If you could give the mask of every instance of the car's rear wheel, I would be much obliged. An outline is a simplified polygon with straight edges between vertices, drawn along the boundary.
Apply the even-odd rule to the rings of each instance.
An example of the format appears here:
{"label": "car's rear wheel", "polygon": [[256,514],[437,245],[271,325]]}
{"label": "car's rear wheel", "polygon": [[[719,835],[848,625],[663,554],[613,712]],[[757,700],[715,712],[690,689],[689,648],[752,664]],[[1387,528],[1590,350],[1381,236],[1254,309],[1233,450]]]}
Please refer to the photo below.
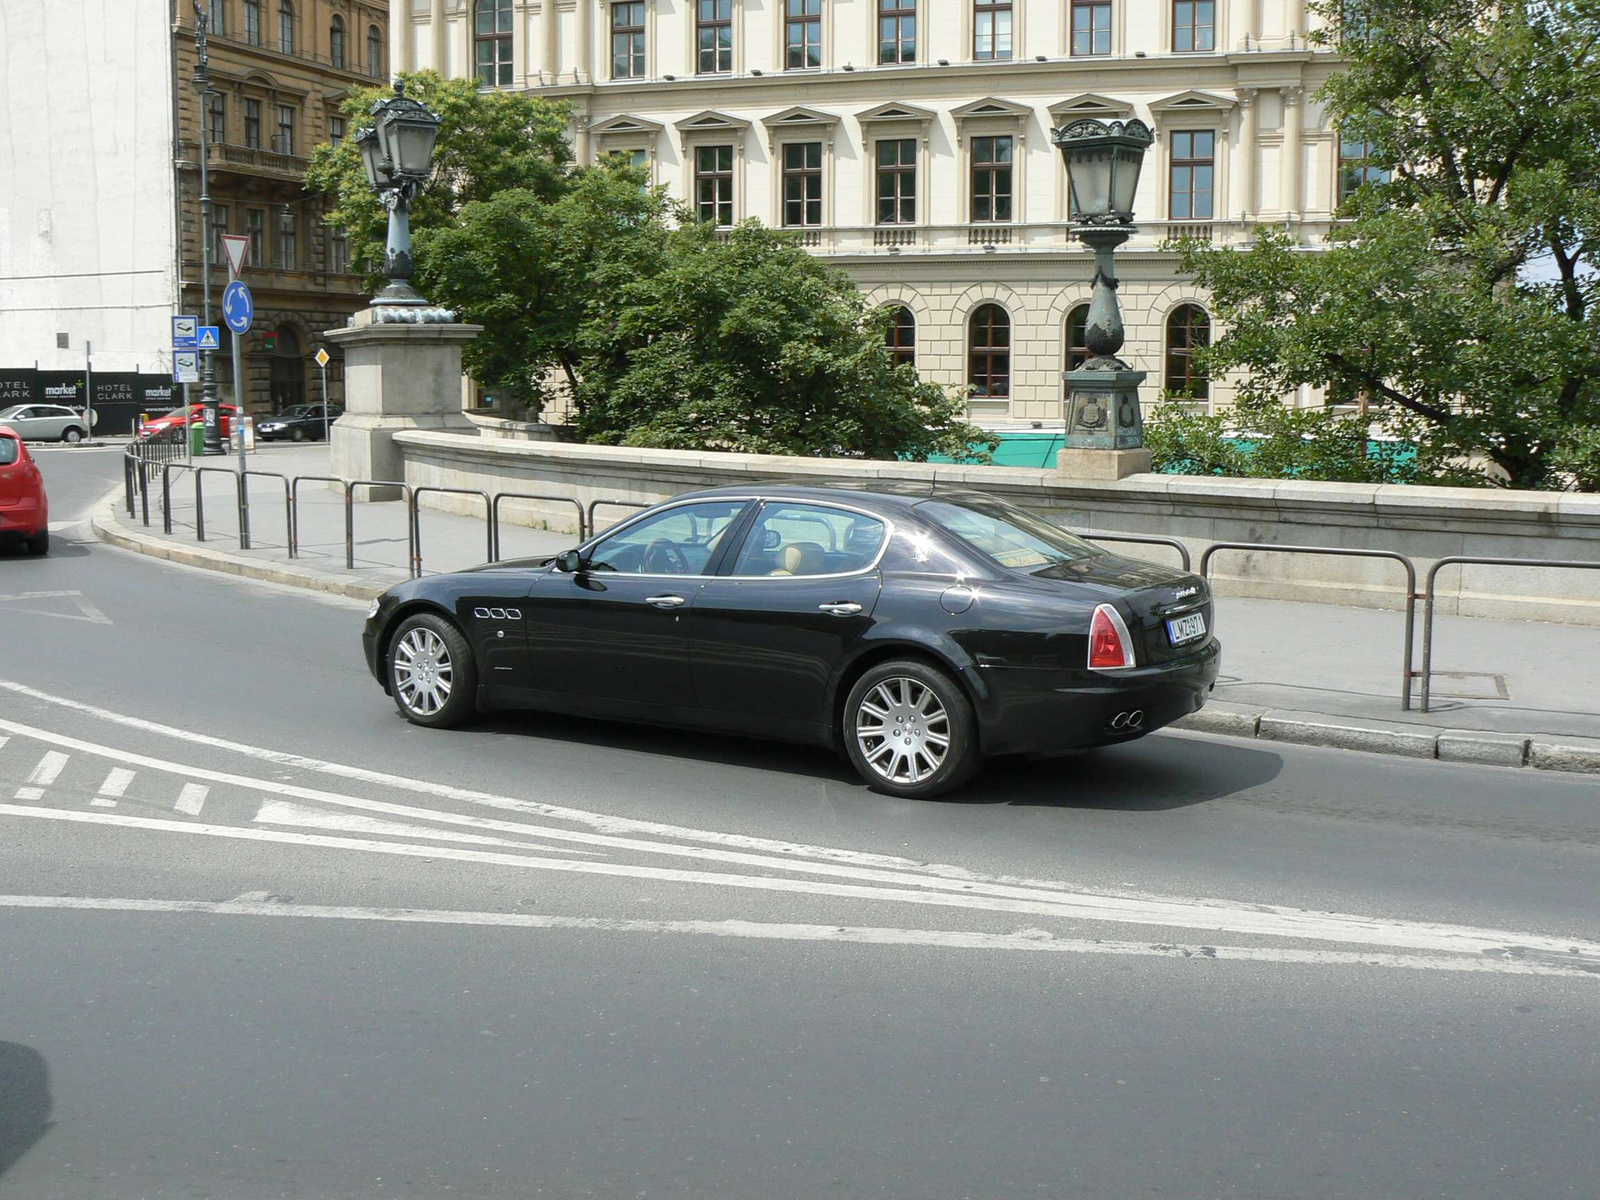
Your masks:
{"label": "car's rear wheel", "polygon": [[968,780],[982,764],[973,707],[959,684],[943,671],[917,660],[893,660],[873,666],[857,681],[846,700],[842,730],[848,755],[859,774],[876,790],[905,798],[928,798],[950,791]]}
{"label": "car's rear wheel", "polygon": [[390,690],[402,715],[415,724],[431,727],[450,727],[466,720],[475,712],[476,672],[471,650],[462,634],[451,622],[435,614],[418,614],[405,619],[391,640],[388,655]]}
{"label": "car's rear wheel", "polygon": [[307,435],[304,429],[297,426],[292,429],[290,435],[292,441],[298,442],[302,442],[306,440]]}
{"label": "car's rear wheel", "polygon": [[27,540],[27,551],[34,556],[43,556],[48,554],[50,541],[48,530],[44,530]]}
{"label": "car's rear wheel", "polygon": [[70,427],[64,431],[62,438],[63,441],[69,444],[75,444],[81,441],[84,435],[81,429],[74,427]]}

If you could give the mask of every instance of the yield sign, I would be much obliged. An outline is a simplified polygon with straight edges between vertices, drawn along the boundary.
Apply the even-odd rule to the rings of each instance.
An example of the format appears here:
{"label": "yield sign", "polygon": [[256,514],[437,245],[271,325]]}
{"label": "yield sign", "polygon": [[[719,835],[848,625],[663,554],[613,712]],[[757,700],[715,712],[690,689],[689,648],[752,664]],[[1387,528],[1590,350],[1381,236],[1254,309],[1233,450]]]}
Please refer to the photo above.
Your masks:
{"label": "yield sign", "polygon": [[220,238],[226,253],[229,264],[231,277],[235,279],[239,278],[250,247],[250,237],[246,235],[236,235],[222,234]]}

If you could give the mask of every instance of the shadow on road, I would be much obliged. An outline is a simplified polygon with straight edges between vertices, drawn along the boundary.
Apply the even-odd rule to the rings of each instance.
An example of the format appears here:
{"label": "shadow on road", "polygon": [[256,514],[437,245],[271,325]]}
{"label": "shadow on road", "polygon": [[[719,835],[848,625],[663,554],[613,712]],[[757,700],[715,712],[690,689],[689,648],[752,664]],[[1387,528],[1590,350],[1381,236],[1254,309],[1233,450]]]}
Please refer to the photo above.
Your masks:
{"label": "shadow on road", "polygon": [[0,1180],[50,1129],[51,1100],[48,1069],[42,1056],[32,1048],[11,1042],[0,1041]]}
{"label": "shadow on road", "polygon": [[[1277,777],[1284,763],[1278,753],[1235,744],[1155,734],[1140,741],[1072,756],[1045,760],[994,758],[970,784],[934,803],[1074,808],[1155,812],[1205,803],[1256,787]],[[714,734],[540,713],[501,713],[479,719],[465,730],[645,754],[780,773],[866,789],[847,762],[824,749]]]}
{"label": "shadow on road", "polygon": [[[35,556],[30,554],[22,543],[14,543],[0,542],[0,559],[8,559],[46,564],[52,559],[79,558],[88,556],[91,552],[88,546],[65,540],[59,536],[52,534],[48,556]],[[16,567],[14,562],[8,571]]]}

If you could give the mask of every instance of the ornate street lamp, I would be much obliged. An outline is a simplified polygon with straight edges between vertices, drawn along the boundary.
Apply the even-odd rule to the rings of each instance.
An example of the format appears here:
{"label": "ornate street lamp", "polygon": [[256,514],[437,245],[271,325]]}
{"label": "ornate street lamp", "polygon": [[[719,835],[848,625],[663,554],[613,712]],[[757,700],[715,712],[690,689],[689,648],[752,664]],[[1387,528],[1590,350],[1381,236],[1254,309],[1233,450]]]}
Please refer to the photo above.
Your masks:
{"label": "ornate street lamp", "polygon": [[[1147,378],[1118,357],[1125,335],[1117,297],[1114,251],[1134,233],[1133,206],[1144,155],[1154,139],[1149,127],[1139,120],[1103,122],[1086,118],[1052,131],[1052,142],[1060,149],[1069,177],[1074,235],[1095,251],[1095,268],[1085,344],[1091,355],[1081,367],[1064,375],[1068,385],[1065,445],[1070,449],[1141,451],[1145,442],[1137,388]],[[1131,459],[1109,467],[1113,478],[1141,468]],[[1073,460],[1080,468],[1086,464],[1080,455]]]}
{"label": "ornate street lamp", "polygon": [[393,96],[376,102],[370,111],[374,124],[359,131],[356,138],[368,182],[383,200],[389,212],[386,257],[387,286],[373,298],[378,320],[421,323],[453,321],[453,313],[434,307],[409,284],[414,268],[409,221],[410,206],[432,171],[432,156],[441,119],[415,100],[404,95],[404,81],[396,81]]}

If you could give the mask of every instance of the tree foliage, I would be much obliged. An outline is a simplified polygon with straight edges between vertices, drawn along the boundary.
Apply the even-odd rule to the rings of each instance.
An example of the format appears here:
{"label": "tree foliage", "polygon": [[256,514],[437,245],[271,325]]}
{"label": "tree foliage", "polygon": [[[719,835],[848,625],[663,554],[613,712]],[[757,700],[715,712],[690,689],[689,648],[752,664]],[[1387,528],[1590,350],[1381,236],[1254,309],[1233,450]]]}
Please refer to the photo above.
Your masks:
{"label": "tree foliage", "polygon": [[1321,93],[1343,138],[1369,144],[1368,164],[1391,172],[1391,180],[1359,187],[1346,202],[1326,247],[1310,253],[1283,230],[1264,229],[1247,252],[1189,243],[1183,263],[1211,291],[1221,333],[1204,358],[1209,371],[1244,368],[1243,400],[1277,398],[1304,384],[1324,388],[1331,403],[1368,399],[1379,406],[1392,433],[1417,440],[1425,479],[1489,481],[1477,464],[1487,459],[1515,487],[1591,486],[1600,468],[1593,429],[1600,420],[1600,323],[1595,294],[1600,277],[1600,0],[1327,0],[1315,5],[1349,64]]}

